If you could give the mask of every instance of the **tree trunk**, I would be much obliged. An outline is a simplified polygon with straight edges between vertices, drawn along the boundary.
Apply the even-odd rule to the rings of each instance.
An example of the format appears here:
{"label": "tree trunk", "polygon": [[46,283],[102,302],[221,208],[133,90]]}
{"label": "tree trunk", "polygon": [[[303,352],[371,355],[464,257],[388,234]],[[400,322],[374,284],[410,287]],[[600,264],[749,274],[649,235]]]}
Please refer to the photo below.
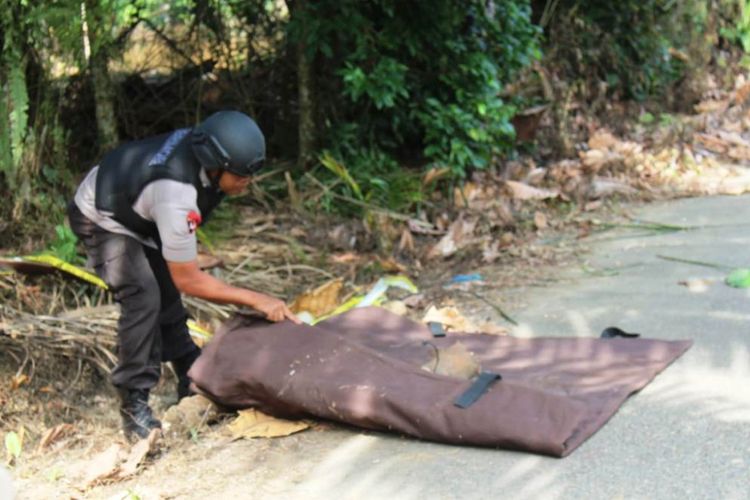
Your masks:
{"label": "tree trunk", "polygon": [[96,1],[86,0],[83,23],[84,29],[84,43],[91,47],[91,54],[88,62],[94,95],[97,127],[100,152],[113,148],[119,141],[115,108],[115,89],[110,78],[108,67],[109,57],[108,49],[110,40],[102,39],[96,28],[106,25],[101,18]]}
{"label": "tree trunk", "polygon": [[99,140],[99,145],[101,150],[108,150],[115,146],[119,141],[115,111],[115,91],[109,76],[108,67],[108,57],[105,51],[98,51],[92,57],[90,66],[94,89],[95,97],[97,129]]}
{"label": "tree trunk", "polygon": [[292,22],[300,24],[300,28],[297,32],[299,37],[296,41],[297,76],[298,92],[298,164],[304,167],[311,161],[314,153],[316,138],[314,118],[315,109],[314,94],[314,76],[311,59],[308,54],[307,48],[307,30],[305,29],[307,0],[286,0]]}
{"label": "tree trunk", "polygon": [[304,166],[308,164],[312,158],[314,151],[315,139],[314,116],[314,104],[312,86],[312,69],[309,58],[307,56],[304,43],[299,42],[297,54],[299,115],[298,134],[299,141],[298,162],[299,166]]}

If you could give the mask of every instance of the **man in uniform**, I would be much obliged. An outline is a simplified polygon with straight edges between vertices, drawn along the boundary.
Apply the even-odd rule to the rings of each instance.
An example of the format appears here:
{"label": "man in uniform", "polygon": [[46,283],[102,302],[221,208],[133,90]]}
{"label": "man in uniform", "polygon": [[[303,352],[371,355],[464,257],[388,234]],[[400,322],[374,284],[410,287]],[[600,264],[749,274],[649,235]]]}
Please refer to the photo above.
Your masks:
{"label": "man in uniform", "polygon": [[187,315],[180,297],[182,293],[219,303],[230,303],[257,309],[272,321],[289,320],[299,322],[283,301],[261,293],[232,286],[202,271],[198,266],[195,231],[225,195],[241,195],[265,161],[265,138],[257,125],[249,116],[237,111],[221,111],[212,115],[197,126],[121,145],[106,155],[88,174],[78,188],[68,211],[71,227],[84,244],[92,266],[109,287],[122,310],[118,323],[118,363],[111,375],[121,400],[120,412],[126,436],[146,437],[151,430],[161,426],[148,405],[149,391],[159,381],[161,362],[171,362],[178,377],[178,398],[189,394],[188,370],[200,353],[190,336],[186,325]]}

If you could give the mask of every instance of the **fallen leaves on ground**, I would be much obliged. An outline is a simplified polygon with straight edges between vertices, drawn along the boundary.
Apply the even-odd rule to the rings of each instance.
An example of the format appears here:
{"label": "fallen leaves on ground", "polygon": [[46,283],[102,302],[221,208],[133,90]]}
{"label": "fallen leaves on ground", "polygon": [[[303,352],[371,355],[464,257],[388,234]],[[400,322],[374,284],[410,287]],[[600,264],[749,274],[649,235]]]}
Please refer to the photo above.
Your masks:
{"label": "fallen leaves on ground", "polygon": [[124,479],[135,474],[148,455],[155,451],[160,434],[158,430],[153,429],[147,438],[139,441],[132,447],[124,463],[120,465],[117,475],[118,479]]}
{"label": "fallen leaves on ground", "polygon": [[505,184],[509,191],[511,198],[519,200],[542,200],[559,197],[559,191],[552,189],[545,189],[539,188],[515,181],[506,181]]}
{"label": "fallen leaves on ground", "polygon": [[72,433],[75,427],[71,424],[60,424],[45,431],[37,447],[37,452],[41,452],[62,438]]}
{"label": "fallen leaves on ground", "polygon": [[29,377],[25,374],[21,373],[13,376],[11,379],[10,389],[13,391],[18,389],[23,385],[29,382]]}
{"label": "fallen leaves on ground", "polygon": [[228,430],[235,439],[248,438],[269,437],[281,437],[290,435],[307,429],[311,426],[309,422],[303,421],[293,421],[275,418],[256,409],[252,409],[239,410],[237,418],[228,424]]}
{"label": "fallen leaves on ground", "polygon": [[466,246],[472,242],[472,237],[476,224],[476,220],[465,220],[462,217],[451,224],[447,233],[442,237],[440,241],[429,250],[427,256],[428,258],[447,257],[454,254],[460,249]]}
{"label": "fallen leaves on ground", "polygon": [[147,457],[158,450],[158,445],[161,434],[160,430],[155,429],[145,438],[140,440],[128,448],[118,443],[112,445],[89,460],[76,466],[71,472],[71,476],[79,478],[78,485],[79,489],[84,491],[98,484],[123,480],[137,473]]}
{"label": "fallen leaves on ground", "polygon": [[490,323],[484,323],[476,324],[466,318],[459,312],[457,308],[450,306],[448,307],[438,308],[433,305],[428,310],[422,320],[424,323],[433,322],[441,323],[448,331],[471,333],[483,333],[499,335],[504,335],[508,333],[507,329],[501,326]]}

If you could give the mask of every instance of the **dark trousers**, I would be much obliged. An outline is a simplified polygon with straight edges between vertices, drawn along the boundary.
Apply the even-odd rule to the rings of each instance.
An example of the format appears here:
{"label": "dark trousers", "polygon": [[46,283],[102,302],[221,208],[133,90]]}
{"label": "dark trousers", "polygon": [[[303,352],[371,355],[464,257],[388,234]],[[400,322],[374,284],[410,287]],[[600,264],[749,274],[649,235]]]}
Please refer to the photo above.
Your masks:
{"label": "dark trousers", "polygon": [[112,381],[115,386],[132,389],[149,389],[157,384],[161,373],[161,362],[171,361],[193,353],[198,349],[190,337],[186,324],[187,314],[181,301],[180,295],[172,280],[166,263],[159,251],[144,245],[133,237],[109,232],[96,225],[82,214],[74,202],[68,208],[68,216],[72,230],[84,244],[91,264],[99,277],[105,281],[121,309],[118,324],[118,363],[112,373]]}

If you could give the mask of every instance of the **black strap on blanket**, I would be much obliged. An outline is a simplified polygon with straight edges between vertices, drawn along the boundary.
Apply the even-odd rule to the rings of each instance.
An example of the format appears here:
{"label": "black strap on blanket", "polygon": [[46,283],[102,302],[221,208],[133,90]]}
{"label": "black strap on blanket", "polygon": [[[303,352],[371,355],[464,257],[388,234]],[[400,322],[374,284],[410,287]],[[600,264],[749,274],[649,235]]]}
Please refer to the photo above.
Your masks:
{"label": "black strap on blanket", "polygon": [[599,338],[614,338],[618,337],[629,338],[636,338],[641,336],[637,333],[629,333],[624,331],[619,328],[615,327],[608,327],[603,330]]}
{"label": "black strap on blanket", "polygon": [[496,380],[501,380],[502,378],[500,374],[489,372],[482,372],[469,388],[464,392],[454,401],[454,405],[463,409],[467,408],[477,401]]}
{"label": "black strap on blanket", "polygon": [[445,337],[446,333],[443,324],[439,322],[428,322],[427,324],[434,338],[435,337]]}

